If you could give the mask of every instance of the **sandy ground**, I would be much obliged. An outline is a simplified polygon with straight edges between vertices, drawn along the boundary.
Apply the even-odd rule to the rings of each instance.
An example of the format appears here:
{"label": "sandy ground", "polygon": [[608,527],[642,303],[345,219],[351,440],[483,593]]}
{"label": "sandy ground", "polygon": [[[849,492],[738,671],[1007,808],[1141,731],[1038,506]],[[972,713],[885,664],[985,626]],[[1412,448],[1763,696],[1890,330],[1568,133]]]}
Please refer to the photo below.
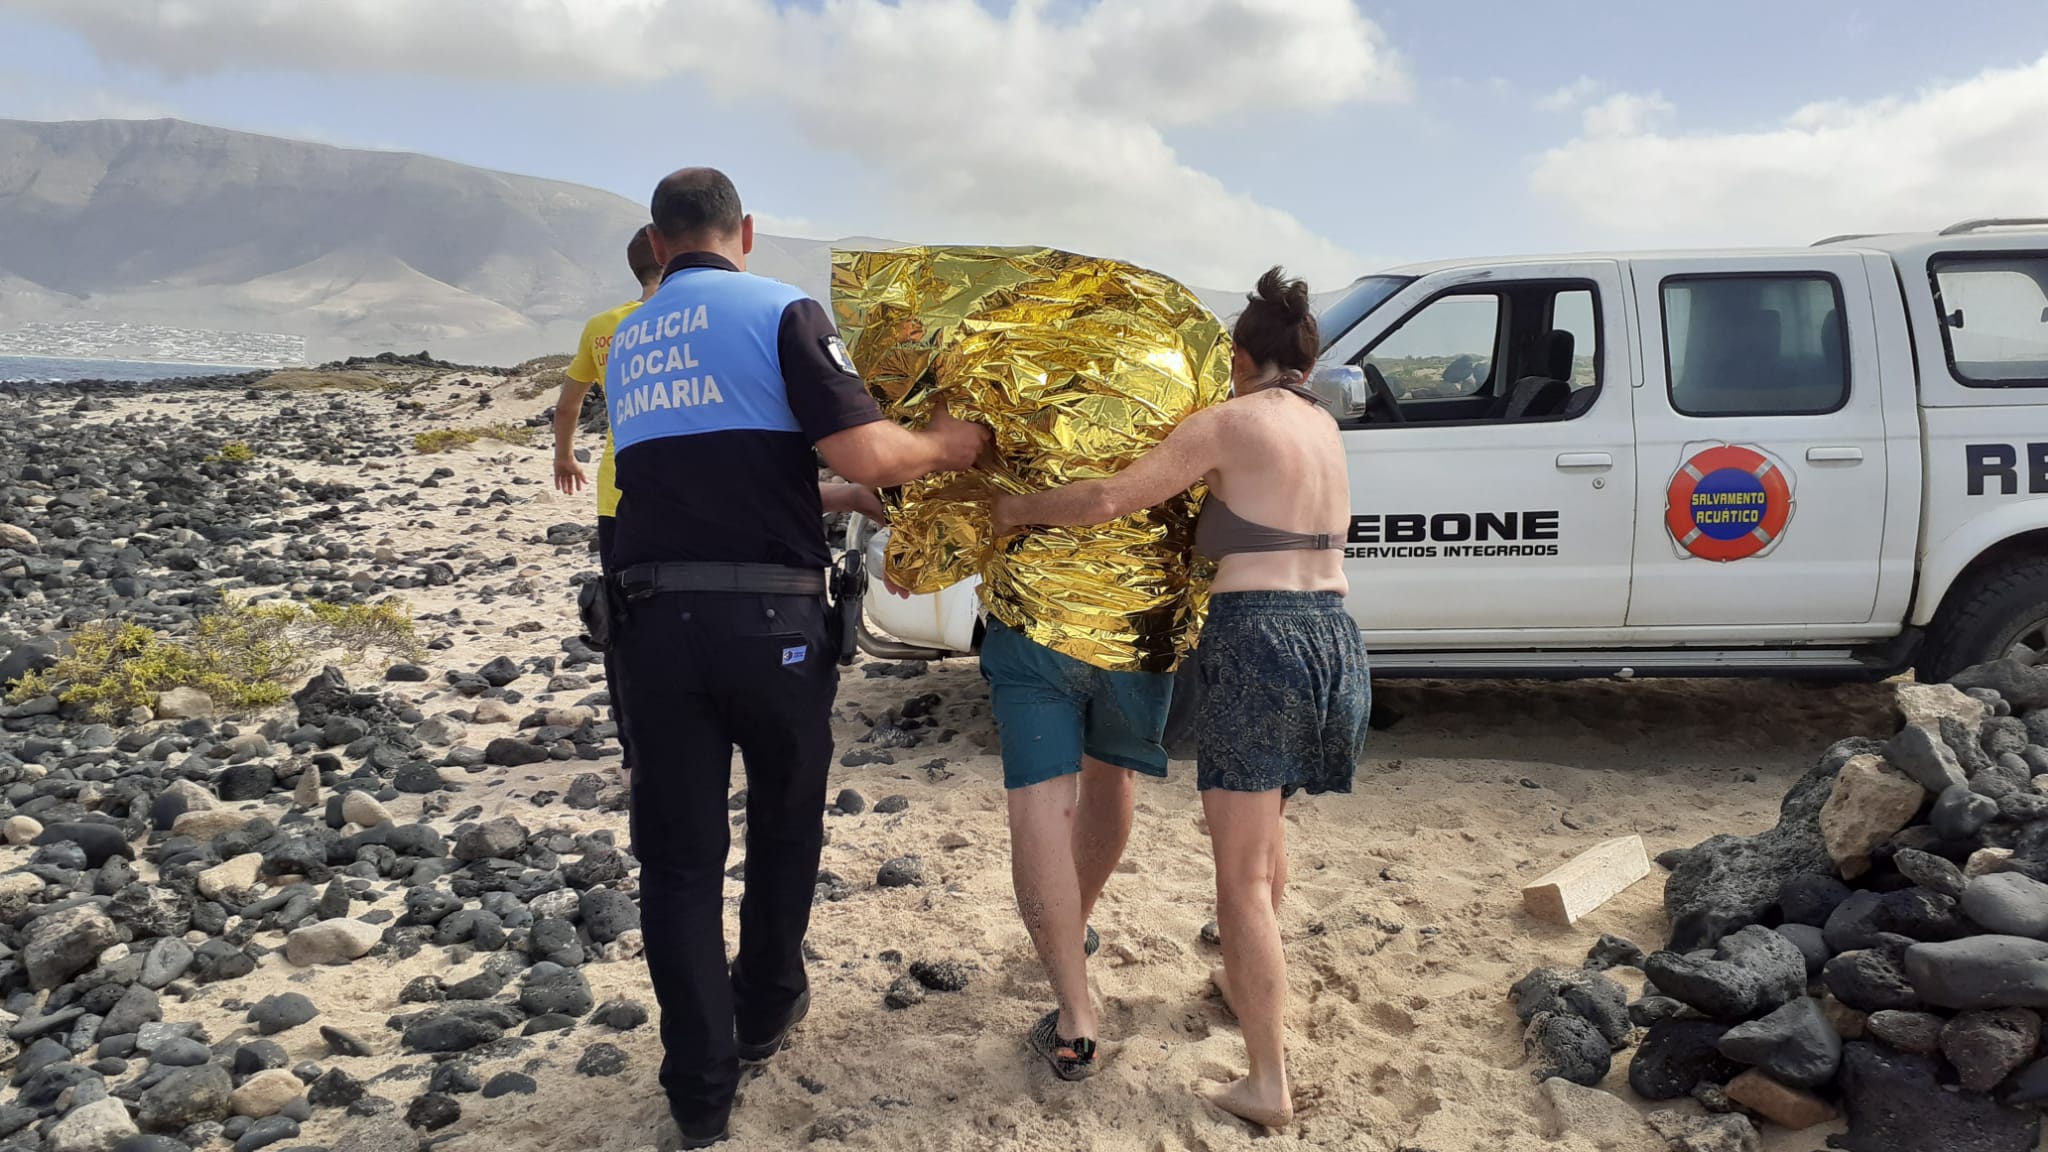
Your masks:
{"label": "sandy ground", "polygon": [[[1577,963],[1603,931],[1655,948],[1665,935],[1659,872],[1568,931],[1522,914],[1518,887],[1599,840],[1640,832],[1652,853],[1770,824],[1783,791],[1837,737],[1886,732],[1886,692],[1878,686],[1813,688],[1763,682],[1381,684],[1378,692],[1407,718],[1371,740],[1352,795],[1298,801],[1287,814],[1294,879],[1281,918],[1290,967],[1289,1038],[1301,1120],[1280,1142],[1375,1152],[1591,1149],[1579,1138],[1545,1139],[1538,1126],[1538,1093],[1505,990],[1532,966]],[[831,817],[824,866],[848,881],[850,898],[818,907],[812,925],[814,1012],[793,1046],[744,1088],[731,1146],[739,1152],[804,1144],[821,1120],[855,1149],[1061,1148],[1172,1152],[1253,1147],[1263,1137],[1198,1100],[1197,1090],[1242,1071],[1243,1048],[1229,1015],[1204,992],[1219,951],[1198,938],[1213,913],[1212,868],[1190,764],[1140,788],[1131,846],[1094,919],[1106,942],[1092,973],[1106,1018],[1105,1068],[1091,1083],[1058,1084],[1021,1049],[1021,1036],[1052,1000],[1011,901],[1003,798],[985,691],[971,661],[954,661],[908,681],[846,674],[835,727],[843,751],[869,730],[863,721],[918,693],[938,693],[949,742],[895,751],[896,764],[835,769],[831,787],[910,799],[903,814]],[[426,637],[448,634],[456,647],[432,654],[433,683],[395,686],[435,715],[461,703],[437,688],[443,669],[473,669],[495,655],[547,656],[574,630],[567,577],[595,559],[540,543],[546,525],[593,515],[589,497],[552,494],[544,438],[525,448],[488,441],[446,454],[310,470],[356,484],[413,481],[444,465],[457,475],[420,495],[444,507],[376,509],[335,530],[338,538],[406,553],[462,544],[517,567],[406,595]],[[662,1109],[654,1028],[619,1034],[586,1024],[479,1069],[531,1071],[542,1083],[536,1097],[463,1098],[464,1118],[437,1145],[457,1150],[634,1149],[652,1144]],[[456,979],[477,969],[430,949],[407,961],[304,971],[271,956],[257,975],[166,1006],[170,1018],[204,1020],[217,1041],[247,1030],[234,1006],[286,988],[310,994],[330,1023],[370,1039],[380,1056],[335,1062],[360,1075],[387,1074],[375,1091],[404,1105],[423,1089],[430,1062],[401,1055],[387,1020],[406,981],[432,971]],[[462,776],[448,811],[516,812],[529,826],[610,827],[625,835],[623,817],[534,804],[594,765],[575,761]],[[430,414],[401,413],[383,396],[360,401],[399,432],[520,417],[548,404],[491,381],[500,401],[480,412],[471,385],[443,382],[417,392]],[[884,989],[914,959],[958,959],[974,969],[970,987],[901,1012],[884,1010]],[[589,966],[595,994],[653,1000],[641,961]],[[630,1057],[624,1075],[594,1081],[571,1071],[585,1046],[616,1042]],[[880,891],[873,876],[886,858],[920,855],[926,886]],[[1768,1152],[1812,1149],[1829,1131],[1767,1131]],[[328,1059],[313,1027],[280,1036],[295,1059]],[[332,1141],[346,1122],[322,1111],[297,1143]],[[501,489],[514,503],[455,513],[457,501]],[[260,403],[222,395],[193,406],[242,412]],[[482,725],[465,742],[478,747],[510,727]],[[409,796],[392,806],[402,821],[419,808]],[[1626,1052],[1608,1084],[1625,1092]],[[730,940],[740,886],[728,885]]]}

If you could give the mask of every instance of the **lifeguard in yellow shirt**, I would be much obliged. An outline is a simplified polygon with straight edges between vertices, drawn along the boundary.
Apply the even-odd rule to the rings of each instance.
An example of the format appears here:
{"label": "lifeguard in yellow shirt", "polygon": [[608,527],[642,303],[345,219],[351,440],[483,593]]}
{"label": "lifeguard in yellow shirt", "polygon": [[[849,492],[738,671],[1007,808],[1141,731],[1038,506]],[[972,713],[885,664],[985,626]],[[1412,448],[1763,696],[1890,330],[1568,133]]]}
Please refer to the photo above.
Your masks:
{"label": "lifeguard in yellow shirt", "polygon": [[[635,233],[626,250],[629,266],[642,287],[641,298],[593,316],[584,327],[575,356],[565,372],[567,379],[558,398],[553,422],[555,487],[571,496],[590,484],[584,470],[574,457],[573,439],[585,394],[604,379],[611,341],[618,325],[660,287],[664,269],[656,258],[645,228]],[[610,576],[613,520],[620,498],[616,485],[613,438],[609,426],[597,476],[598,532],[601,569]]]}

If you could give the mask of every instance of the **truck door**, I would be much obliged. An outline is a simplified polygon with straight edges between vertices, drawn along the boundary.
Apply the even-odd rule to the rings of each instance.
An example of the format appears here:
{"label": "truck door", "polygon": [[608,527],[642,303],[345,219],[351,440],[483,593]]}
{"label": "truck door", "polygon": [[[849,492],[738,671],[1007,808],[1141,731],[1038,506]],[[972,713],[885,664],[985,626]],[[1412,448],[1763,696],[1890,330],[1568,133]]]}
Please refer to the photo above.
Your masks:
{"label": "truck door", "polygon": [[1862,258],[1852,252],[1637,260],[1631,270],[1641,331],[1642,381],[1634,396],[1637,466],[1634,578],[1627,624],[1637,626],[1864,624],[1873,618],[1885,522],[1887,461],[1870,285]]}
{"label": "truck door", "polygon": [[1498,645],[1501,630],[1620,628],[1627,607],[1635,467],[1630,406],[1631,323],[1621,266],[1615,261],[1574,261],[1458,270],[1421,277],[1330,346],[1325,361],[1358,364],[1383,381],[1388,400],[1345,426],[1354,515],[1346,550],[1352,610],[1372,644]]}

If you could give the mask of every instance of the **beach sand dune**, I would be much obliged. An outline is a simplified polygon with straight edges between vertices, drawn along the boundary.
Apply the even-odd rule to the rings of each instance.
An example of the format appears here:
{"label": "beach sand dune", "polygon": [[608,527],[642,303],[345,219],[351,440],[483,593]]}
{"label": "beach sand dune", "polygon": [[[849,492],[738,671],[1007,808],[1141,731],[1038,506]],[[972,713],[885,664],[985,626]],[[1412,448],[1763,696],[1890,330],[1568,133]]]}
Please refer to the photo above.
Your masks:
{"label": "beach sand dune", "polygon": [[[1765,681],[1381,683],[1378,697],[1405,717],[1372,737],[1351,795],[1298,799],[1287,814],[1293,880],[1280,919],[1290,965],[1289,1040],[1300,1120],[1282,1143],[1365,1152],[1591,1152],[1582,1135],[1546,1136],[1540,1097],[1505,990],[1533,966],[1578,963],[1602,932],[1656,948],[1665,936],[1661,870],[1568,930],[1523,913],[1518,888],[1599,840],[1640,833],[1651,853],[1770,825],[1787,787],[1837,738],[1888,731],[1888,693],[1879,686],[1810,687]],[[1275,1146],[1200,1100],[1200,1091],[1243,1070],[1236,1025],[1205,983],[1221,952],[1201,937],[1213,914],[1212,862],[1190,763],[1140,787],[1131,845],[1093,920],[1105,943],[1090,972],[1106,1016],[1104,1069],[1090,1083],[1059,1084],[1023,1050],[1022,1035],[1053,1001],[1012,903],[1003,794],[985,688],[972,661],[951,661],[909,679],[848,669],[834,723],[841,754],[884,751],[892,762],[835,768],[828,795],[855,788],[869,805],[861,814],[828,814],[827,887],[810,932],[815,1009],[789,1049],[747,1084],[734,1122],[735,1152],[817,1145],[941,1152],[994,1148],[1189,1152]],[[452,471],[417,504],[370,498],[332,533],[370,552],[459,549],[493,566],[455,585],[406,592],[426,636],[447,636],[428,684],[398,685],[430,716],[459,707],[440,673],[555,653],[575,630],[568,577],[595,564],[583,550],[541,544],[547,526],[590,516],[589,498],[550,493],[545,438],[528,447],[487,440],[437,456],[289,466],[316,477],[408,491],[437,467]],[[461,1097],[464,1113],[435,1146],[465,1152],[652,1147],[661,1113],[658,1039],[652,1023],[624,1033],[584,1024],[476,1072],[526,1071],[540,1083],[533,1096]],[[277,991],[306,991],[329,1023],[369,1039],[378,1056],[329,1060],[317,1035],[281,1037],[292,1057],[344,1067],[401,1106],[424,1090],[431,1060],[403,1054],[386,1024],[407,981],[430,973],[454,981],[480,969],[430,948],[407,960],[302,971],[273,956],[250,978],[165,1007],[171,1018],[203,1020],[217,1040],[246,1032],[240,1007]],[[514,813],[531,828],[612,829],[626,838],[622,813],[568,811],[553,801],[580,772],[617,773],[615,749],[607,759],[458,774],[450,812]],[[428,415],[376,394],[353,397],[377,422],[406,435],[455,418],[480,423],[530,416],[550,398],[518,395],[519,382],[443,375],[414,393]],[[899,1011],[884,1006],[889,987],[919,961],[963,965],[968,985]],[[595,997],[653,1001],[641,961],[589,965]],[[868,738],[908,701],[923,697],[933,720],[908,747]],[[616,1044],[627,1056],[623,1074],[593,1079],[573,1070],[593,1042]],[[922,863],[922,884],[885,890],[875,883],[882,864],[908,855]],[[323,1108],[298,1143],[332,1143],[355,1122]],[[195,410],[255,411],[274,402],[221,394],[193,401]],[[1770,1152],[1804,1152],[1825,1133],[1767,1134]],[[471,724],[467,744],[514,733],[513,725]],[[736,939],[739,881],[728,883],[728,940]],[[1619,1053],[1609,1087],[1625,1088],[1627,1053]],[[410,795],[391,805],[400,821],[419,813]],[[744,866],[743,829],[736,828],[732,864]],[[900,795],[907,805],[884,814],[874,804]],[[105,420],[152,401],[121,400]],[[1641,974],[1616,972],[1633,991]]]}

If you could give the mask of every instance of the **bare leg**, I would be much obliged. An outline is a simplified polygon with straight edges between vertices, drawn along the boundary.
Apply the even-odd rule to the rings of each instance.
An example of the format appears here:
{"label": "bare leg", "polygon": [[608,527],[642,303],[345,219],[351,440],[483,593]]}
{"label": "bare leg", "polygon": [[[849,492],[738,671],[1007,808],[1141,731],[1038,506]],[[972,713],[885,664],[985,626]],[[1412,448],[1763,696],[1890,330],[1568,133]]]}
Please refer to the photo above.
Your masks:
{"label": "bare leg", "polygon": [[[1271,849],[1272,886],[1271,891],[1272,907],[1277,919],[1277,913],[1282,904],[1288,873],[1288,862],[1283,823],[1273,839]],[[1235,1012],[1227,968],[1220,964],[1212,967],[1210,978],[1211,982],[1222,997],[1225,1005]]]}
{"label": "bare leg", "polygon": [[1211,1095],[1212,1101],[1227,1111],[1258,1124],[1276,1128],[1292,1121],[1292,1110],[1284,1057],[1283,1020],[1286,996],[1285,965],[1275,912],[1276,861],[1285,857],[1273,847],[1283,836],[1279,790],[1260,793],[1237,793],[1214,789],[1202,793],[1216,860],[1219,924],[1230,985],[1226,993],[1242,1027],[1250,1070],[1247,1077]]}
{"label": "bare leg", "polygon": [[1080,777],[1078,810],[1073,824],[1072,847],[1080,896],[1083,931],[1108,880],[1119,863],[1131,832],[1135,789],[1134,772],[1085,756]]}
{"label": "bare leg", "polygon": [[1081,886],[1077,879],[1074,845],[1079,776],[1072,774],[1007,792],[1013,881],[1020,913],[1052,985],[1061,1011],[1059,1034],[1064,1039],[1095,1037],[1098,1023],[1088,990],[1084,947],[1085,925]]}

